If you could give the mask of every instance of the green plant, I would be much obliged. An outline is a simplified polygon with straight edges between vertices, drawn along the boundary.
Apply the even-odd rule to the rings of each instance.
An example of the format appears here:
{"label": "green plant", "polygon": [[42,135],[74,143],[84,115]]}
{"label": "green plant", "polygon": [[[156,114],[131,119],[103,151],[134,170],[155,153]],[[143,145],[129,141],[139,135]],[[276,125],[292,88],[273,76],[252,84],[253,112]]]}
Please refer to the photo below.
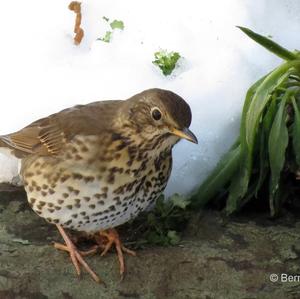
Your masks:
{"label": "green plant", "polygon": [[193,195],[191,200],[194,207],[202,206],[217,195],[224,186],[228,196],[226,202],[226,212],[230,214],[238,210],[250,200],[262,193],[268,197],[271,215],[275,216],[279,211],[281,206],[286,199],[291,197],[296,188],[296,182],[295,177],[300,166],[300,114],[299,110],[300,100],[300,56],[298,51],[291,52],[269,39],[243,27],[238,27],[252,39],[279,57],[285,59],[284,63],[259,80],[250,87],[246,95],[241,119],[240,132],[238,139],[229,151],[221,160],[215,169],[211,174]]}
{"label": "green plant", "polygon": [[113,35],[113,31],[117,29],[122,30],[124,30],[124,22],[120,20],[115,20],[109,23],[109,20],[110,19],[106,17],[104,15],[102,19],[110,25],[111,30],[106,31],[105,35],[103,37],[96,39],[108,43],[110,42]]}
{"label": "green plant", "polygon": [[172,52],[174,51],[169,52],[166,50],[162,50],[154,53],[155,60],[152,63],[156,65],[161,69],[162,73],[166,76],[171,74],[175,68],[177,63],[181,56],[180,55],[178,52]]}
{"label": "green plant", "polygon": [[125,233],[128,237],[127,238],[126,244],[134,245],[134,247],[140,247],[146,244],[152,244],[164,246],[179,244],[181,237],[181,233],[186,226],[190,217],[191,210],[188,209],[190,202],[186,197],[176,194],[175,194],[166,200],[165,200],[164,196],[159,197],[154,207],[151,211],[145,212],[140,215],[134,220],[124,226],[123,227]]}

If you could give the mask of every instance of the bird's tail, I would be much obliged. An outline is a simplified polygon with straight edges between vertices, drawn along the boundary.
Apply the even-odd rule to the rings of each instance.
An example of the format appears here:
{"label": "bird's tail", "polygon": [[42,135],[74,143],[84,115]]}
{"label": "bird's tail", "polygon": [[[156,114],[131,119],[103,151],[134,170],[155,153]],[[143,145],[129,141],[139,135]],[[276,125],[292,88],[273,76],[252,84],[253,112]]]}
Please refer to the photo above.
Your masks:
{"label": "bird's tail", "polygon": [[0,153],[5,155],[12,156],[10,155],[15,156],[13,149],[6,141],[5,138],[6,137],[2,135],[1,137],[0,135]]}
{"label": "bird's tail", "polygon": [[9,155],[13,154],[11,152],[12,150],[9,145],[5,142],[4,136],[0,136],[0,153],[7,155],[7,154]]}
{"label": "bird's tail", "polygon": [[3,141],[1,137],[3,136],[0,136],[0,148],[8,148],[8,145]]}
{"label": "bird's tail", "polygon": [[20,180],[18,175],[19,171],[19,162],[14,153],[12,148],[1,138],[4,136],[0,136],[0,166],[1,164],[0,171],[0,183],[10,183],[14,185],[19,185]]}

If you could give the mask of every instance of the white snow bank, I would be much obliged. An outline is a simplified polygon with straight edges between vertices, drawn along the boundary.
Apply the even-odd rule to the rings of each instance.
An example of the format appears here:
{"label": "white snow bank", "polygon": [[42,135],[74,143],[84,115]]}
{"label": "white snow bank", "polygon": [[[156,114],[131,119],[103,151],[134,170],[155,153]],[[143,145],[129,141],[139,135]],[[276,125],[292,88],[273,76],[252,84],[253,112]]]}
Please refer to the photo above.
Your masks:
{"label": "white snow bank", "polygon": [[[34,120],[75,104],[104,99],[124,99],[144,89],[155,87],[169,89],[184,97],[193,110],[193,122],[191,128],[199,138],[199,146],[183,141],[174,150],[174,168],[167,190],[168,194],[176,192],[185,193],[191,190],[204,179],[233,141],[238,131],[240,113],[245,93],[252,82],[281,62],[251,41],[233,26],[238,25],[245,26],[263,34],[272,35],[275,40],[290,49],[300,48],[298,36],[300,29],[300,4],[298,0],[278,1],[267,0],[255,1],[230,0],[226,1],[181,1],[177,0],[127,1],[122,0],[82,1],[83,27],[85,35],[81,46],[74,46],[72,40],[75,14],[67,9],[69,1],[55,0],[48,2],[34,0],[22,1],[2,1],[0,13],[0,36],[1,40],[0,59],[1,89],[0,134],[16,131]],[[175,75],[164,77],[152,63],[153,53],[161,48],[179,52],[184,58],[181,63],[181,67],[175,71]],[[125,31],[114,32],[112,43],[104,43],[95,39],[103,36],[108,28],[103,16],[124,21]],[[0,155],[0,180],[10,180],[16,173],[16,163]]]}

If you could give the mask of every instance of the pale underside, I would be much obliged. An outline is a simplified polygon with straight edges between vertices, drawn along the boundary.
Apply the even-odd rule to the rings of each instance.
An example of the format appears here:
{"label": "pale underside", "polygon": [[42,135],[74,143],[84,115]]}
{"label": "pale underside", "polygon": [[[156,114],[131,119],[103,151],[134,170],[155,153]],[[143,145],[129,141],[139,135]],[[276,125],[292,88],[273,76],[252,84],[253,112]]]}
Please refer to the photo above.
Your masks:
{"label": "pale underside", "polygon": [[[143,161],[134,161],[129,172],[126,164],[128,160],[127,151],[123,151],[119,159],[105,162],[99,157],[98,161],[87,162],[90,157],[89,152],[79,154],[82,159],[78,159],[78,154],[71,155],[68,159],[68,164],[64,158],[58,163],[44,157],[37,157],[25,161],[26,169],[23,173],[25,187],[29,202],[35,212],[50,222],[59,224],[72,229],[89,232],[115,227],[122,224],[135,217],[150,206],[164,190],[171,171],[172,155],[155,155],[149,158],[146,164],[142,165]],[[79,151],[83,144],[78,136],[71,145]],[[84,137],[85,147],[89,148],[89,142],[97,137]]]}

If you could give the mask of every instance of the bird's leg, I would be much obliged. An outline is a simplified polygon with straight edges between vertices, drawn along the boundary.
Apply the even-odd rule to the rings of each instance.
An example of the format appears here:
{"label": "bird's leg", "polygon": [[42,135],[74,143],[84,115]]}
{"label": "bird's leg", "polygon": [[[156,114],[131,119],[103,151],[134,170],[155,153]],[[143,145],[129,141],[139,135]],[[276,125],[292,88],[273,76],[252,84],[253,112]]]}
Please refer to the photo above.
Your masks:
{"label": "bird's leg", "polygon": [[84,260],[79,252],[73,243],[64,230],[61,225],[56,225],[66,244],[65,246],[60,244],[56,244],[54,245],[56,248],[64,250],[69,252],[73,264],[74,264],[77,273],[79,276],[81,272],[80,270],[80,265],[79,267],[80,263],[92,277],[96,282],[100,283],[101,281],[97,274],[92,270]]}
{"label": "bird's leg", "polygon": [[136,253],[133,251],[128,249],[121,243],[118,232],[114,229],[108,229],[106,230],[101,230],[100,232],[100,236],[104,237],[108,240],[107,241],[101,254],[101,256],[104,256],[113,245],[114,244],[117,251],[118,258],[120,266],[120,271],[121,279],[123,279],[123,276],[125,272],[125,268],[123,252],[124,252],[133,256],[136,256]]}
{"label": "bird's leg", "polygon": [[[78,250],[77,248],[77,250],[81,256],[85,256],[94,255],[98,250],[99,246],[97,245],[96,245],[91,248],[92,249],[81,251],[83,250]],[[54,246],[56,249],[69,252],[69,248],[67,246],[60,243],[54,242]]]}
{"label": "bird's leg", "polygon": [[[93,255],[98,251],[99,247],[98,245],[94,245],[88,250],[83,250],[85,251],[79,250],[77,249],[81,256],[86,256]],[[54,242],[54,246],[56,249],[69,252],[69,248],[65,245],[60,243]],[[73,235],[72,239],[72,243],[75,244],[79,242],[79,238],[81,238],[76,236],[74,237]],[[85,234],[85,239],[87,239],[86,236]]]}

